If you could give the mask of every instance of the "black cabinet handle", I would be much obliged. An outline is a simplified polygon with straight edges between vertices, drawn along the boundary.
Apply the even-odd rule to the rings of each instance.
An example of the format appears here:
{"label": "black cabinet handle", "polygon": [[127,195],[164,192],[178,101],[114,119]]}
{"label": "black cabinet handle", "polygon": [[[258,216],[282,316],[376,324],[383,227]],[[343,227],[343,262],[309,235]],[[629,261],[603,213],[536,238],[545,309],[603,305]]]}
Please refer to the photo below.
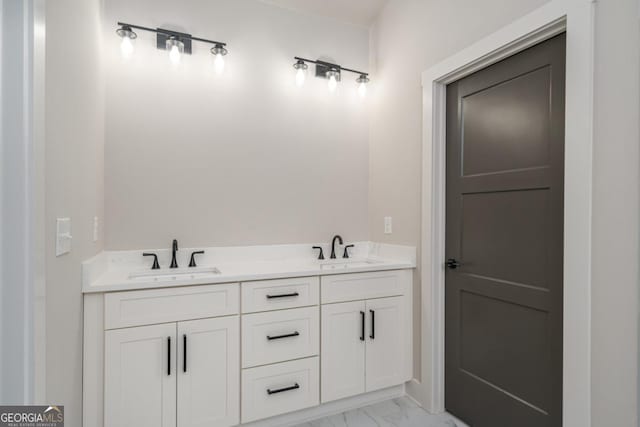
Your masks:
{"label": "black cabinet handle", "polygon": [[185,333],[183,336],[183,372],[186,373],[187,371],[187,336]]}
{"label": "black cabinet handle", "polygon": [[267,300],[268,299],[283,298],[291,297],[295,297],[299,296],[299,294],[298,292],[294,292],[294,293],[285,294],[273,295],[266,295]]}
{"label": "black cabinet handle", "polygon": [[361,333],[360,340],[363,341],[365,340],[365,313],[364,311],[360,311],[361,319]]}
{"label": "black cabinet handle", "polygon": [[167,337],[167,375],[170,376],[171,374],[171,337]]}
{"label": "black cabinet handle", "polygon": [[267,336],[267,340],[274,340],[286,338],[295,337],[300,335],[301,334],[297,331],[295,331],[295,332],[287,334],[276,336]]}
{"label": "black cabinet handle", "polygon": [[288,391],[295,390],[300,388],[300,384],[296,383],[292,386],[291,386],[279,389],[271,390],[272,389],[267,389],[268,396],[269,395],[270,395]]}
{"label": "black cabinet handle", "polygon": [[370,310],[371,318],[371,330],[370,339],[375,339],[375,312],[374,310]]}

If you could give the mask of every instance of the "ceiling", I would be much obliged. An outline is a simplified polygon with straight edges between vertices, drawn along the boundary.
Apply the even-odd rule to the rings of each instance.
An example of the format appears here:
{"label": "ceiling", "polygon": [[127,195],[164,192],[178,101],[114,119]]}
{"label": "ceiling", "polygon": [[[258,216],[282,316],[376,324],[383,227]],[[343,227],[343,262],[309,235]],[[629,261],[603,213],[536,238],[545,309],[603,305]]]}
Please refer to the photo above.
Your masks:
{"label": "ceiling", "polygon": [[318,15],[344,22],[360,26],[369,27],[387,2],[387,0],[260,0],[262,1],[280,7],[305,13]]}

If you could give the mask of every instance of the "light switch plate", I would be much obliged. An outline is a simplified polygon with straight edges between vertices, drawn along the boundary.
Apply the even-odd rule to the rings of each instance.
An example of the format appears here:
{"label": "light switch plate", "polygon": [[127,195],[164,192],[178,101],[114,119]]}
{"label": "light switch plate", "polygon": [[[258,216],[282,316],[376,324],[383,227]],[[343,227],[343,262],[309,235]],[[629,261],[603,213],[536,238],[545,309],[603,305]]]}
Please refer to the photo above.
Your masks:
{"label": "light switch plate", "polygon": [[384,217],[384,234],[392,234],[392,217],[388,216]]}
{"label": "light switch plate", "polygon": [[71,218],[57,218],[56,229],[56,256],[60,256],[70,252],[71,250],[72,235],[71,234]]}

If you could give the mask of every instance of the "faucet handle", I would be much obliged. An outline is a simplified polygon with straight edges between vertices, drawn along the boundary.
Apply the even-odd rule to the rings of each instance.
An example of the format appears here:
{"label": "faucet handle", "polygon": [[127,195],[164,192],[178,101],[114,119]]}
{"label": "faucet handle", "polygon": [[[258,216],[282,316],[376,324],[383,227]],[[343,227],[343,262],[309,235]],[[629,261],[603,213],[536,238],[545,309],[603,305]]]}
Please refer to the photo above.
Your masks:
{"label": "faucet handle", "polygon": [[153,264],[151,268],[152,270],[159,269],[160,269],[160,266],[159,266],[157,254],[153,253],[143,253],[142,255],[146,257],[151,256],[155,257],[154,258]]}
{"label": "faucet handle", "polygon": [[353,248],[355,246],[352,244],[348,244],[350,245],[346,245],[344,248],[343,258],[349,258],[349,254],[348,250],[349,248]]}
{"label": "faucet handle", "polygon": [[319,246],[313,246],[312,249],[316,249],[319,250],[319,254],[318,259],[320,260],[324,260],[323,248]]}
{"label": "faucet handle", "polygon": [[205,252],[204,250],[199,250],[201,251],[196,251],[192,252],[190,260],[189,267],[195,267],[197,266],[195,260],[195,255],[202,254],[206,253]]}

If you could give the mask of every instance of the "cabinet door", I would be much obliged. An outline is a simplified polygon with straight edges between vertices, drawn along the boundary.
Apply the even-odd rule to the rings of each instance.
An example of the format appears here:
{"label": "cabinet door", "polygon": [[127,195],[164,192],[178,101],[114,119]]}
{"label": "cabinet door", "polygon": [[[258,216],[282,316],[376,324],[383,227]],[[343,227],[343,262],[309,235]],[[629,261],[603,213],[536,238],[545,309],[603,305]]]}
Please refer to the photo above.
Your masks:
{"label": "cabinet door", "polygon": [[176,427],[176,323],[156,325],[107,331],[105,335],[105,406],[104,415],[105,427]]}
{"label": "cabinet door", "polygon": [[224,427],[239,424],[240,376],[240,339],[239,316],[226,317],[179,322],[178,327],[179,352],[178,357],[178,426],[183,427],[209,426]]}
{"label": "cabinet door", "polygon": [[364,327],[365,301],[359,301],[326,305],[322,306],[321,385],[321,402],[326,402],[362,393],[365,391],[365,368],[364,364],[365,354],[365,334]]}
{"label": "cabinet door", "polygon": [[403,315],[404,297],[387,298],[370,300],[366,301],[367,323],[366,368],[366,392],[404,383],[406,369],[405,369],[408,333],[406,329]]}

